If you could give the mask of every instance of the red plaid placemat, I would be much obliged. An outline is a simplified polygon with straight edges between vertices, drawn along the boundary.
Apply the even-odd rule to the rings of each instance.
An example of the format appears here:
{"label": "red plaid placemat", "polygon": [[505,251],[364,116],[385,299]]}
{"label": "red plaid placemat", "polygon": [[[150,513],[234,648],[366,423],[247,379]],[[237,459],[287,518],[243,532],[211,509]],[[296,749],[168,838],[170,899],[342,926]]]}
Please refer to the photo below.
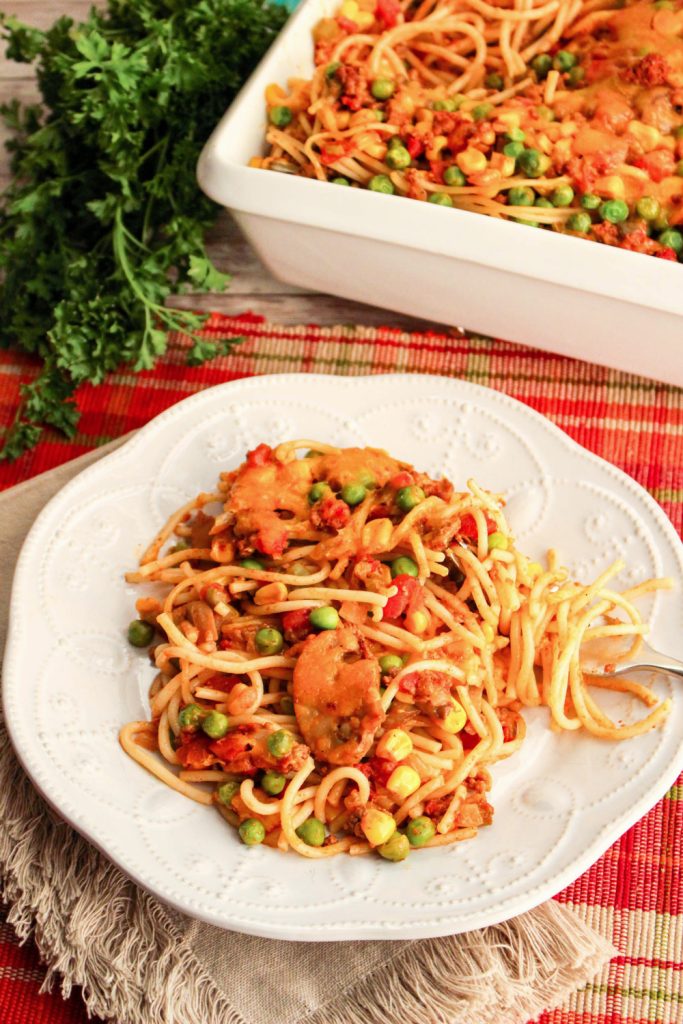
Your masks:
{"label": "red plaid placemat", "polygon": [[[580,362],[497,341],[435,333],[407,334],[394,329],[275,327],[253,317],[230,318],[214,314],[205,333],[212,337],[242,335],[247,339],[231,355],[192,369],[184,364],[185,341],[175,338],[163,363],[153,372],[113,375],[99,388],[82,387],[77,400],[82,413],[79,434],[70,443],[49,432],[36,450],[12,465],[0,464],[0,487],[8,487],[140,426],[183,397],[217,383],[255,374],[278,372],[320,372],[350,375],[399,371],[428,372],[454,376],[501,390],[542,412],[583,445],[622,468],[651,492],[680,532],[683,527],[683,390]],[[621,953],[600,976],[563,1008],[540,1016],[538,1024],[681,1024],[683,1020],[683,776],[656,808],[617,842],[587,873],[556,897],[612,938]],[[38,995],[43,972],[33,948],[19,949],[9,928],[0,924],[0,1024],[85,1024],[86,1014],[80,1000]],[[19,397],[19,385],[34,378],[37,366],[29,359],[0,353],[0,426],[9,423]]]}

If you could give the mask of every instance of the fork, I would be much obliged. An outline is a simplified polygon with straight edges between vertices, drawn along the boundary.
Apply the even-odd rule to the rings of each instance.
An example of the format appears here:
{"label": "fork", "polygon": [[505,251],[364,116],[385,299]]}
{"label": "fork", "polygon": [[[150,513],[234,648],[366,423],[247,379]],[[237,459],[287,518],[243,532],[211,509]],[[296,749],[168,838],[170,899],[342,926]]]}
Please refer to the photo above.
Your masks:
{"label": "fork", "polygon": [[655,671],[683,678],[683,661],[658,652],[643,640],[640,646],[636,657],[632,659],[623,661],[611,661],[607,655],[598,658],[595,654],[582,659],[581,666],[584,672],[591,675],[609,678],[640,670]]}

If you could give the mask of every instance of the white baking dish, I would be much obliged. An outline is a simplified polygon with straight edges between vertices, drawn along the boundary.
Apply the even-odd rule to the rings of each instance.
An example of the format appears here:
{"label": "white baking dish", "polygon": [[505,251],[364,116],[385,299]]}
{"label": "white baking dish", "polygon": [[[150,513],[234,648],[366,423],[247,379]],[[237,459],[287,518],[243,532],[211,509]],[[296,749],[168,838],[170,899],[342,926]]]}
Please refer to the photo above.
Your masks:
{"label": "white baking dish", "polygon": [[284,85],[290,77],[310,75],[313,52],[311,29],[318,19],[337,8],[337,0],[305,0],[224,116],[202,152],[198,167],[198,183],[211,198],[230,209],[266,266],[283,281],[446,324],[455,325],[683,385],[683,265],[476,214],[247,167],[249,158],[263,152],[265,119],[264,90],[271,81]]}

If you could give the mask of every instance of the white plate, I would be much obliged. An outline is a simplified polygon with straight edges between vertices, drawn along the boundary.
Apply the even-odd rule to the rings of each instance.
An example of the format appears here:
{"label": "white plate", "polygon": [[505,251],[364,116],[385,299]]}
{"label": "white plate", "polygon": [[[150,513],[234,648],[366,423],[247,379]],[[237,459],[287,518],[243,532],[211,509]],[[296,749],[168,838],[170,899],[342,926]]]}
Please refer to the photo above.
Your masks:
{"label": "white plate", "polygon": [[[153,674],[146,657],[128,646],[124,630],[132,615],[137,589],[124,583],[122,574],[170,511],[202,489],[210,489],[221,469],[234,467],[254,444],[304,436],[342,445],[365,443],[382,446],[433,474],[443,471],[460,487],[471,474],[484,486],[510,494],[509,515],[521,547],[536,556],[553,544],[579,578],[593,577],[622,553],[630,565],[617,582],[624,587],[646,576],[668,574],[683,582],[682,548],[670,523],[646,492],[621,472],[583,450],[541,416],[500,393],[456,380],[418,375],[395,375],[348,379],[308,375],[282,375],[229,383],[200,393],[175,406],[144,428],[130,443],[73,479],[43,510],[23,546],[14,583],[4,677],[4,707],[11,735],[24,767],[52,806],[136,881],[185,913],[227,928],[266,936],[303,940],[424,937],[463,931],[496,922],[531,908],[571,882],[662,796],[683,766],[683,691],[676,692],[673,712],[664,728],[622,745],[548,730],[546,710],[528,715],[529,735],[521,753],[494,768],[494,823],[471,842],[415,854],[396,866],[375,857],[340,857],[318,863],[264,848],[246,848],[217,814],[170,791],[124,755],[116,740],[121,723],[147,715],[146,693]],[[646,608],[656,646],[682,657],[681,593],[651,598]],[[633,711],[629,698],[615,697],[611,711],[626,720]],[[656,684],[662,696],[674,689],[665,681]]]}

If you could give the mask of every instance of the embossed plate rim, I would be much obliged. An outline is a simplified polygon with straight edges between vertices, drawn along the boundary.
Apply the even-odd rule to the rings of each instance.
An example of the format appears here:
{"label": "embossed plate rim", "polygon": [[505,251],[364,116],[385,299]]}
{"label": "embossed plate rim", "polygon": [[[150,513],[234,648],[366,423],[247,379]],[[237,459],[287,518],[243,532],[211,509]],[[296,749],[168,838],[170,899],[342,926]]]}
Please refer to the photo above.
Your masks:
{"label": "embossed plate rim", "polygon": [[[313,391],[318,401],[327,389],[337,394],[351,388],[383,389],[389,399],[393,382],[414,382],[417,398],[431,387],[480,409],[492,405],[528,422],[530,431],[542,431],[551,447],[579,459],[579,466],[587,460],[609,476],[643,514],[647,522],[663,534],[676,564],[679,585],[683,579],[683,548],[668,518],[645,490],[620,470],[580,446],[541,414],[505,394],[468,382],[434,375],[412,374],[382,374],[343,378],[322,374],[280,374],[230,381],[191,396],[156,417],[125,445],[88,468],[67,484],[41,511],[24,544],[17,565],[10,607],[10,627],[4,665],[3,699],[8,728],[21,763],[49,804],[136,882],[182,912],[222,927],[270,937],[297,940],[380,938],[420,938],[448,934],[498,922],[531,908],[569,884],[665,793],[683,767],[683,737],[667,766],[662,767],[652,785],[626,810],[607,822],[562,871],[553,874],[513,898],[494,898],[486,908],[471,914],[450,910],[439,912],[433,897],[427,901],[435,908],[414,921],[406,909],[404,921],[382,921],[381,908],[363,900],[361,892],[343,901],[357,909],[357,919],[336,925],[331,921],[319,922],[313,905],[307,923],[292,924],[263,917],[269,901],[264,897],[261,911],[247,915],[215,910],[173,888],[154,861],[136,863],[126,850],[126,836],[120,843],[103,836],[102,825],[64,799],[46,760],[46,753],[26,730],[22,715],[27,714],[30,692],[18,668],[24,642],[17,624],[26,605],[25,588],[30,581],[42,534],[72,500],[109,476],[113,477],[142,452],[144,457],[153,458],[153,445],[177,419],[195,424],[203,408],[222,394],[232,401],[261,389],[279,388],[283,396],[303,391],[311,402]],[[442,851],[429,851],[434,858],[435,874],[448,870],[449,862],[441,859]],[[397,874],[398,888],[407,882],[406,875]],[[380,864],[380,870],[396,871],[396,866]]]}

